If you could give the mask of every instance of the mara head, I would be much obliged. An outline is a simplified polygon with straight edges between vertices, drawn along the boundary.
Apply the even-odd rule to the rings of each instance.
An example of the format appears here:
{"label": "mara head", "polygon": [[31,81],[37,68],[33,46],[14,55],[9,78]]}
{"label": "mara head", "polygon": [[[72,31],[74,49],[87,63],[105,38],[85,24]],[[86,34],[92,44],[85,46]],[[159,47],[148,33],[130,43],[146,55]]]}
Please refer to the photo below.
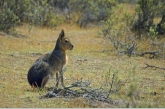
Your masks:
{"label": "mara head", "polygon": [[56,43],[56,47],[61,49],[65,51],[68,50],[72,50],[74,46],[72,44],[69,39],[69,38],[66,37],[63,29],[62,29],[60,34],[59,35],[59,36]]}

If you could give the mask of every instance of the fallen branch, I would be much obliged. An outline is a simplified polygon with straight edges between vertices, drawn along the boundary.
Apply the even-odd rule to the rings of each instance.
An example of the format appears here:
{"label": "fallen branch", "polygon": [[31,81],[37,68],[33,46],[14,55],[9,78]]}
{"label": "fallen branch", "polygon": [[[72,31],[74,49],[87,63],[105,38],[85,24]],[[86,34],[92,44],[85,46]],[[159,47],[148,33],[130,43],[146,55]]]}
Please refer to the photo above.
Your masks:
{"label": "fallen branch", "polygon": [[151,65],[147,64],[145,65],[147,66],[141,69],[145,69],[151,67],[149,68],[154,68],[156,69],[154,70],[159,69],[165,70],[165,68],[163,68]]}
{"label": "fallen branch", "polygon": [[[82,79],[80,80],[75,82],[70,85],[70,86],[62,88],[55,88],[52,93],[51,91],[50,93],[50,91],[48,92],[44,95],[40,97],[41,99],[44,98],[62,97],[68,98],[67,97],[71,98],[70,97],[74,98],[77,97],[81,97],[87,100],[93,101],[97,101],[109,103],[113,103],[113,100],[109,98],[109,96],[111,93],[113,82],[111,84],[110,90],[106,91],[105,89],[101,88],[94,88],[90,87],[90,84],[92,84],[88,81],[83,82]],[[112,79],[114,80],[114,76],[116,75],[113,75]],[[116,101],[115,105],[119,104]]]}
{"label": "fallen branch", "polygon": [[[133,51],[135,52],[129,52],[132,54],[129,54],[130,56],[133,55],[144,57],[142,56],[149,54],[150,56],[150,58],[158,57],[161,53],[160,51],[151,51],[141,52],[137,52]],[[121,51],[123,50],[119,50],[118,53],[119,54],[123,54],[121,53],[126,54],[128,55],[128,52],[125,50]]]}
{"label": "fallen branch", "polygon": [[149,54],[153,56],[154,57],[158,57],[160,53],[160,51],[147,51],[147,52],[135,53],[140,56],[145,56],[143,55]]}

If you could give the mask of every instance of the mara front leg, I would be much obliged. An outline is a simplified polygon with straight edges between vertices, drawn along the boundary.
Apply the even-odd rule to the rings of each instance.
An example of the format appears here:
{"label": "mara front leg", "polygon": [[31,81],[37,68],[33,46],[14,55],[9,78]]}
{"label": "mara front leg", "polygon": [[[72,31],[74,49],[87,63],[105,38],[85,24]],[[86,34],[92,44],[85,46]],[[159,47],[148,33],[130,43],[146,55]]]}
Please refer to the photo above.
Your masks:
{"label": "mara front leg", "polygon": [[[63,76],[63,70],[62,69],[58,72],[56,72],[56,82],[55,87],[58,88],[59,80],[60,79],[61,79],[61,83],[64,88],[65,86],[64,87]],[[60,76],[58,74],[59,72]]]}
{"label": "mara front leg", "polygon": [[60,71],[59,74],[60,72],[61,84],[64,88],[65,86],[64,87],[63,77],[63,71],[62,67]]}

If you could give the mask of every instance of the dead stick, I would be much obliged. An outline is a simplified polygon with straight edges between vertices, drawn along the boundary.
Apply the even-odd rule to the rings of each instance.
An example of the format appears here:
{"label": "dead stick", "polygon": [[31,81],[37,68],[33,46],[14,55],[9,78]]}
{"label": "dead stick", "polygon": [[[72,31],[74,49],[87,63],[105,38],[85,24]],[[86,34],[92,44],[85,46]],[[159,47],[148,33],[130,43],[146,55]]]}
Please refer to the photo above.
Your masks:
{"label": "dead stick", "polygon": [[151,65],[147,64],[145,65],[147,66],[141,69],[145,69],[149,67],[157,69],[160,69],[165,70],[165,68],[163,68]]}

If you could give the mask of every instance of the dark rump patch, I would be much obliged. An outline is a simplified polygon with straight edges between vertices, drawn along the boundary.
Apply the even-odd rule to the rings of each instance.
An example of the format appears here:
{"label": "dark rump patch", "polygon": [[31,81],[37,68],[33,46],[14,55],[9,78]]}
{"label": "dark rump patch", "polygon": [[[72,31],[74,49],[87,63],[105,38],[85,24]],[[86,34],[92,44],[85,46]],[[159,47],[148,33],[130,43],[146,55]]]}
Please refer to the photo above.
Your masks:
{"label": "dark rump patch", "polygon": [[43,77],[46,77],[44,75],[48,74],[46,73],[47,71],[47,69],[43,69],[40,67],[36,68],[35,65],[33,66],[29,69],[28,76],[28,81],[31,86],[40,87],[41,87],[41,82],[42,84]]}

